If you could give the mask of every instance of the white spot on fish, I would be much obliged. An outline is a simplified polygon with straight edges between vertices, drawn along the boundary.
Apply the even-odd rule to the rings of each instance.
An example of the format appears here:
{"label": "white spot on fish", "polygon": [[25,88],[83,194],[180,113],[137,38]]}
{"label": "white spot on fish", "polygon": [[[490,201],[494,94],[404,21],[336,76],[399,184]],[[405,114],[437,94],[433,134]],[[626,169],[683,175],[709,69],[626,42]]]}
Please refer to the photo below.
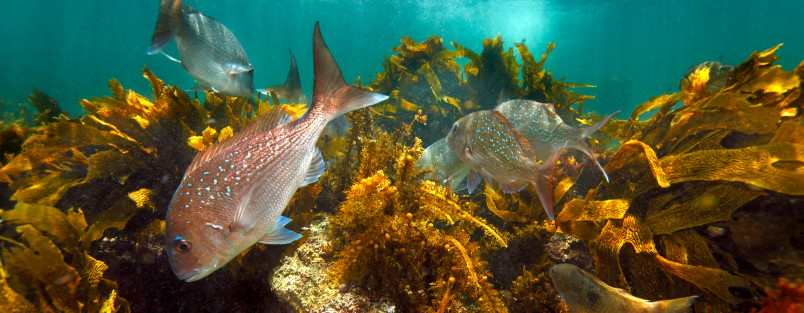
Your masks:
{"label": "white spot on fish", "polygon": [[212,224],[207,222],[207,223],[204,224],[207,226],[209,226],[216,229],[222,230],[224,228],[218,225]]}

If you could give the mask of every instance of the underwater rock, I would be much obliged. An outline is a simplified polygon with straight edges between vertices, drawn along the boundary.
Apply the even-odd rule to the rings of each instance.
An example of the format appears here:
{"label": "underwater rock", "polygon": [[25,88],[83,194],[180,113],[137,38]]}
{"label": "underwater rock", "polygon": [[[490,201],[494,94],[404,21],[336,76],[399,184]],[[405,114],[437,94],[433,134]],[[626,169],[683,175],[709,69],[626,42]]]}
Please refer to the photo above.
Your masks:
{"label": "underwater rock", "polygon": [[549,240],[545,247],[545,252],[550,260],[557,264],[566,263],[570,263],[587,272],[595,274],[595,264],[589,249],[589,245],[585,240],[579,239],[567,234],[559,233],[555,233]]}
{"label": "underwater rock", "polygon": [[363,292],[361,288],[351,288],[345,285],[335,284],[328,276],[331,256],[324,252],[331,250],[329,241],[326,233],[329,227],[329,217],[316,218],[309,227],[309,238],[289,256],[284,257],[281,265],[275,269],[271,281],[271,287],[285,305],[296,311],[313,313],[320,312],[395,312],[395,306],[387,299],[373,299]]}

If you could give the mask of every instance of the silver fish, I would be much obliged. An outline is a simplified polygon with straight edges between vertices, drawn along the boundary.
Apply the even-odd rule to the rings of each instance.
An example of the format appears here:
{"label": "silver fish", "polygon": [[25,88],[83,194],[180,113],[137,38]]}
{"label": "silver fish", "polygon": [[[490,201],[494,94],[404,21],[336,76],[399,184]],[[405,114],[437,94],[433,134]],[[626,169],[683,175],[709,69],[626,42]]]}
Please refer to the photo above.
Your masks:
{"label": "silver fish", "polygon": [[372,105],[389,97],[347,85],[334,59],[322,38],[317,22],[313,38],[314,64],[314,99],[309,110],[300,118],[293,120],[280,107],[268,113],[242,131],[196,155],[171,201],[166,218],[166,249],[173,272],[180,280],[195,281],[208,275],[257,242],[269,244],[286,244],[301,237],[297,234],[282,227],[290,220],[280,215],[298,188],[313,182],[324,172],[324,162],[315,144],[325,125],[332,119],[353,110]]}
{"label": "silver fish", "polygon": [[[253,67],[241,45],[232,32],[218,21],[195,10],[189,6],[181,6],[181,1],[172,1],[166,0],[161,2],[157,25],[148,54],[159,53],[171,37],[175,38],[180,57],[179,61],[165,54],[169,58],[180,63],[185,70],[199,82],[199,89],[209,89],[232,96],[245,97],[252,97],[255,92],[253,81]],[[182,10],[175,10],[179,6]]]}
{"label": "silver fish", "polygon": [[515,192],[524,189],[528,183],[533,184],[543,206],[549,217],[554,220],[553,209],[553,189],[552,184],[549,180],[566,143],[558,148],[550,148],[549,158],[545,159],[540,158],[525,137],[516,130],[500,112],[493,110],[477,111],[467,115],[455,122],[446,138],[447,143],[455,154],[468,165],[471,170],[467,177],[467,186],[470,193],[476,188],[482,176],[488,185],[493,181],[497,181],[505,192]]}
{"label": "silver fish", "polygon": [[442,138],[426,148],[416,164],[420,169],[432,171],[424,178],[434,180],[443,185],[452,188],[453,191],[459,191],[467,188],[465,180],[469,172],[469,167],[454,153],[446,142],[446,138]]}
{"label": "silver fish", "polygon": [[566,143],[567,148],[581,151],[592,159],[603,174],[606,181],[609,181],[608,175],[592,153],[585,140],[621,111],[617,111],[592,125],[580,128],[574,128],[564,123],[560,116],[556,113],[552,104],[528,100],[518,99],[504,102],[498,105],[495,109],[503,114],[519,133],[526,137],[540,158],[545,159],[549,157],[554,148]]}
{"label": "silver fish", "polygon": [[707,61],[691,66],[686,72],[679,83],[679,90],[681,90],[683,81],[688,79],[696,70],[706,67],[710,68],[709,79],[707,83],[707,91],[713,94],[719,91],[727,84],[730,74],[734,71],[735,67],[724,63],[713,61]]}
{"label": "silver fish", "polygon": [[292,52],[289,49],[290,55],[290,68],[286,80],[283,84],[267,87],[260,91],[262,94],[268,94],[271,90],[276,93],[277,97],[295,104],[299,104],[301,103],[306,104],[308,101],[303,91],[295,58]]}
{"label": "silver fish", "polygon": [[553,283],[564,302],[572,313],[635,313],[639,312],[652,313],[674,313],[690,311],[690,307],[697,296],[652,302],[648,300],[635,297],[621,289],[610,287],[595,277],[573,265],[564,263],[556,265],[551,268],[550,272]]}

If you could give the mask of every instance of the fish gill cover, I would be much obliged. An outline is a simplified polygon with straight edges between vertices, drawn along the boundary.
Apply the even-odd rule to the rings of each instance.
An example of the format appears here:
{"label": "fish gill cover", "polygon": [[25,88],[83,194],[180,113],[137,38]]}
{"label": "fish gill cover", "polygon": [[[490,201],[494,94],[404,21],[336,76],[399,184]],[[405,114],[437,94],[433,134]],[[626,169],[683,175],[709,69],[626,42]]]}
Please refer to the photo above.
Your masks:
{"label": "fish gill cover", "polygon": [[[745,311],[760,307],[759,296],[774,288],[780,277],[802,279],[801,244],[804,174],[803,63],[790,73],[774,65],[776,48],[754,53],[733,71],[725,87],[714,95],[706,90],[706,69],[693,74],[679,93],[655,97],[635,109],[628,120],[612,120],[590,139],[612,183],[606,183],[593,162],[578,152],[565,154],[555,174],[556,222],[548,221],[532,188],[508,195],[488,185],[485,193],[461,194],[424,179],[426,173],[415,166],[423,145],[444,136],[454,120],[472,111],[493,108],[501,98],[520,98],[555,104],[556,112],[570,125],[592,124],[600,116],[583,112],[583,101],[590,98],[567,89],[589,86],[554,80],[544,65],[553,43],[537,62],[524,44],[515,44],[523,64],[517,63],[513,49],[504,50],[502,38],[486,39],[479,54],[453,42],[454,50],[445,49],[440,38],[434,36],[419,44],[407,37],[367,88],[392,95],[388,102],[347,115],[351,126],[345,137],[321,139],[322,152],[330,160],[322,180],[298,191],[285,214],[299,227],[324,219],[328,228],[287,247],[257,246],[202,282],[187,284],[176,279],[169,270],[162,240],[166,206],[195,152],[240,130],[278,103],[275,96],[255,104],[209,91],[203,103],[158,79],[146,68],[143,72],[154,88],[152,100],[124,88],[113,79],[109,84],[113,96],[80,101],[88,113],[75,119],[62,115],[17,135],[28,138],[0,170],[0,179],[13,194],[1,213],[3,242],[0,303],[4,311],[102,312],[198,310],[282,310],[283,306],[313,312],[336,308],[341,311],[366,311],[383,302],[402,311],[458,312],[533,311],[566,312],[546,273],[555,262],[572,262],[605,282],[645,299],[656,300],[698,295],[695,311]],[[321,281],[322,285],[280,284],[290,274]],[[287,112],[300,115],[300,106],[285,106]],[[653,109],[657,112],[647,120],[642,116]],[[462,68],[455,58],[469,59]]]}

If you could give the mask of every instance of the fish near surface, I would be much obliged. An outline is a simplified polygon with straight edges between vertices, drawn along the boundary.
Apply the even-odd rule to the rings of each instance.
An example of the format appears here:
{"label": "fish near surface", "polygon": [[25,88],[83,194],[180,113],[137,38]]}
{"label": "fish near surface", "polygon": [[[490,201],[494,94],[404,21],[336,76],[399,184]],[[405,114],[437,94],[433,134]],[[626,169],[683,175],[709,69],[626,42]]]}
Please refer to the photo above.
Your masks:
{"label": "fish near surface", "polygon": [[679,83],[679,90],[682,90],[682,83],[690,77],[696,71],[707,67],[710,69],[708,82],[706,83],[707,91],[712,94],[719,92],[727,84],[729,76],[734,71],[735,67],[721,62],[711,61],[707,61],[691,66],[685,73]]}
{"label": "fish near surface", "polygon": [[657,313],[661,312],[671,313],[690,312],[690,307],[697,296],[652,302],[648,300],[635,297],[620,289],[610,287],[592,275],[570,264],[565,263],[553,266],[550,271],[551,278],[562,299],[572,313]]}
{"label": "fish near surface", "polygon": [[303,91],[295,58],[292,52],[289,49],[291,62],[289,71],[286,80],[283,84],[267,87],[260,91],[265,94],[267,94],[271,91],[275,92],[279,98],[295,104],[306,104],[308,101]]}
{"label": "fish near surface", "polygon": [[170,203],[166,219],[166,249],[174,274],[182,280],[194,281],[207,276],[256,243],[285,244],[301,237],[283,227],[290,219],[280,216],[297,188],[316,181],[324,170],[324,163],[315,144],[325,125],[333,118],[354,110],[385,100],[387,96],[365,91],[346,84],[338,67],[322,38],[316,22],[313,44],[315,71],[313,101],[309,110],[295,121],[280,108],[276,108],[227,140],[215,144],[196,155]]}
{"label": "fish near surface", "polygon": [[417,165],[420,169],[432,171],[427,177],[427,179],[432,179],[445,186],[452,188],[453,191],[459,191],[467,188],[465,180],[469,172],[469,168],[451,149],[446,142],[446,138],[442,138],[426,148],[417,162]]}
{"label": "fish near surface", "polygon": [[518,132],[514,128],[500,112],[492,110],[474,112],[463,117],[454,123],[446,139],[449,146],[454,153],[470,167],[470,171],[467,177],[467,186],[471,194],[483,177],[489,185],[492,180],[497,181],[505,192],[515,192],[524,189],[528,183],[533,184],[542,204],[550,219],[554,220],[553,207],[553,189],[551,181],[552,173],[565,145],[555,148],[550,148],[549,158],[544,159],[540,158],[525,137]]}
{"label": "fish near surface", "polygon": [[534,148],[538,156],[543,159],[548,158],[552,150],[566,142],[566,149],[573,149],[581,151],[592,159],[603,174],[606,181],[610,181],[607,174],[594,155],[585,140],[621,111],[613,113],[592,125],[579,128],[575,128],[564,123],[560,116],[556,114],[553,104],[539,102],[531,100],[517,99],[501,103],[495,109],[508,119],[512,126],[524,136]]}
{"label": "fish near surface", "polygon": [[185,70],[199,82],[200,89],[209,89],[232,96],[245,97],[251,97],[255,92],[253,81],[253,67],[240,43],[231,31],[218,21],[197,11],[190,7],[181,5],[182,1],[163,0],[161,4],[155,32],[152,38],[152,43],[147,53],[152,54],[160,52],[171,38],[175,39],[181,60],[171,59],[180,63]]}

